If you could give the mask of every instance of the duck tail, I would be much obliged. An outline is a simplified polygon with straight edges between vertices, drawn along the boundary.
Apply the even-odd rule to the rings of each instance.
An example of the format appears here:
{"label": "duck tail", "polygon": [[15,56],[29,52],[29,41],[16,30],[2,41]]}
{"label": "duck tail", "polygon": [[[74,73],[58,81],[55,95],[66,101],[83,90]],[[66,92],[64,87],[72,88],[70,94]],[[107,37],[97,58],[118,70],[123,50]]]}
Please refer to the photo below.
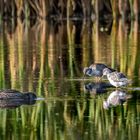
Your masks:
{"label": "duck tail", "polygon": [[130,84],[132,84],[132,80],[130,79],[128,79],[127,83]]}
{"label": "duck tail", "polygon": [[132,95],[128,95],[127,94],[126,99],[131,99],[132,97]]}

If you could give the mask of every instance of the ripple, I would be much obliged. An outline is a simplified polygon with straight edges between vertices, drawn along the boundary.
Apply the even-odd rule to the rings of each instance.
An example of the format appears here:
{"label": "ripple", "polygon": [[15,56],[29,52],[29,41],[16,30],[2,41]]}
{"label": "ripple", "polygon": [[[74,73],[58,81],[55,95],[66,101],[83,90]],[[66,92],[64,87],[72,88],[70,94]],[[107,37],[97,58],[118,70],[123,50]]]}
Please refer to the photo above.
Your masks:
{"label": "ripple", "polygon": [[45,100],[45,98],[41,97],[40,97],[36,99],[37,101],[40,100]]}
{"label": "ripple", "polygon": [[140,91],[140,87],[133,87],[135,88],[131,87],[133,88],[128,88],[128,90],[136,91]]}

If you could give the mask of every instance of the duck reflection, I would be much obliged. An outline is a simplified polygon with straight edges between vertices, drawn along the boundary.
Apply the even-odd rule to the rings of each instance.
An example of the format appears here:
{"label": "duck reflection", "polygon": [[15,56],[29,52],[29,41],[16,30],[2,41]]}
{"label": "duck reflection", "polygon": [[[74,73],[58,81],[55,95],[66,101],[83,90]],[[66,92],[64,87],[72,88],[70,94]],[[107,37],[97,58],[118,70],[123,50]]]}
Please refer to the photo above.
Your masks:
{"label": "duck reflection", "polygon": [[11,99],[7,100],[0,100],[0,108],[2,108],[13,109],[21,106],[22,105],[32,105],[36,103],[36,100],[31,100],[21,99],[23,100],[17,99]]}
{"label": "duck reflection", "polygon": [[104,109],[108,109],[113,106],[123,105],[124,101],[125,102],[133,96],[129,95],[124,91],[120,90],[115,90],[117,91],[113,91],[108,97],[107,100],[103,102],[103,105]]}
{"label": "duck reflection", "polygon": [[91,83],[87,83],[84,85],[84,89],[86,92],[90,92],[90,94],[100,94],[105,93],[109,90],[107,89],[113,86],[109,83],[104,82],[100,82],[96,83],[92,82]]}

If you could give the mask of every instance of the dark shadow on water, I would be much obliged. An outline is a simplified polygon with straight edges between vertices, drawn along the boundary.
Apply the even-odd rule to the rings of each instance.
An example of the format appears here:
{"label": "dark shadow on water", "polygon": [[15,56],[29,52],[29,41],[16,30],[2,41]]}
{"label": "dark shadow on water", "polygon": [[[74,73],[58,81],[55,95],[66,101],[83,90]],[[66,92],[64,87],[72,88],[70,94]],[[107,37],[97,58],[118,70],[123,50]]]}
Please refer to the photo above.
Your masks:
{"label": "dark shadow on water", "polygon": [[113,86],[109,83],[105,82],[101,82],[95,83],[96,82],[92,82],[90,83],[86,83],[84,86],[84,90],[85,92],[89,92],[91,94],[96,94],[94,95],[99,94],[107,93],[108,89],[108,88],[112,88]]}

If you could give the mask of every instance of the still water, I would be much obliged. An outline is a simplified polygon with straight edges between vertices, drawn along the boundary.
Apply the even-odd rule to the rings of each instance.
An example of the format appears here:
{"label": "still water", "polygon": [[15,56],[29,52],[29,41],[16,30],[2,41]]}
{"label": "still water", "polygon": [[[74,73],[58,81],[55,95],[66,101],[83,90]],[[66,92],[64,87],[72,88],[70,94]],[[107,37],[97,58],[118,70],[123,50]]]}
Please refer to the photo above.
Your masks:
{"label": "still water", "polygon": [[[36,93],[38,99],[30,104],[18,102],[17,103],[0,100],[0,139],[10,139],[17,140],[21,139],[62,140],[105,140],[109,139],[118,140],[126,140],[124,139],[136,140],[140,139],[140,55],[140,32],[139,23],[135,21],[131,22],[125,22],[121,20],[117,22],[107,21],[103,23],[84,21],[38,21],[23,21],[19,20],[15,21],[0,21],[0,89],[14,89],[25,92],[30,91]],[[83,68],[90,65],[92,63],[103,63],[124,73],[127,77],[133,81],[127,88],[120,89],[116,89],[110,85],[106,79],[104,79],[100,82],[96,82],[95,78],[86,77],[84,81],[82,80],[83,72]]]}

